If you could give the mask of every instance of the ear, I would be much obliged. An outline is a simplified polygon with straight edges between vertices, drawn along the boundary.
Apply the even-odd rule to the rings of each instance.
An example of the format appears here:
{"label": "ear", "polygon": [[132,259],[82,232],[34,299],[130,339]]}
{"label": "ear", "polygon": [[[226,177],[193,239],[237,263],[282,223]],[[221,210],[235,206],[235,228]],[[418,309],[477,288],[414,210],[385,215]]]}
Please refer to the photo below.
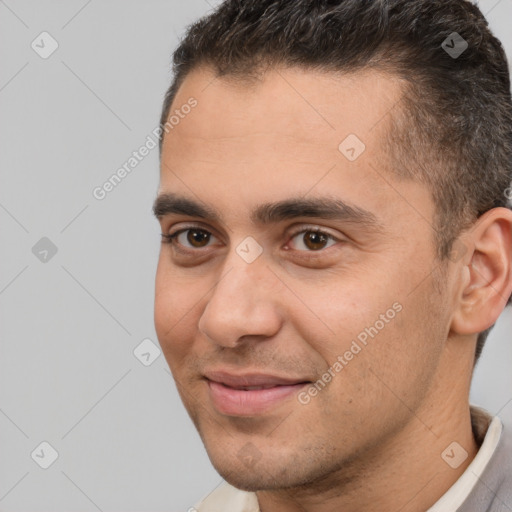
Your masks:
{"label": "ear", "polygon": [[496,321],[503,310],[512,292],[512,211],[502,207],[489,210],[479,218],[468,232],[464,234],[461,240],[467,250],[463,258],[459,261],[460,269],[460,290],[456,299],[458,299],[452,318],[451,330],[459,334],[473,334],[481,332],[492,326]]}

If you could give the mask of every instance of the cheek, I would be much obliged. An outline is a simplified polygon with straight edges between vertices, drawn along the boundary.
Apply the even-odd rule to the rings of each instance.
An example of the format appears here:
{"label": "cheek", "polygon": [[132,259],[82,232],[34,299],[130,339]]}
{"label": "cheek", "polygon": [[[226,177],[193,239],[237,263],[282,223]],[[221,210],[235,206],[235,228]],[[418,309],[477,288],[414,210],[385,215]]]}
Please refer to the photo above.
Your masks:
{"label": "cheek", "polygon": [[294,300],[290,302],[288,313],[294,320],[295,327],[300,330],[301,337],[314,345],[314,349],[323,356],[324,360],[330,364],[340,355],[350,348],[351,343],[361,333],[362,339],[367,328],[379,320],[379,314],[385,314],[393,305],[393,294],[387,294],[380,287],[347,277],[330,276],[329,281],[311,284],[298,282],[293,285],[294,291],[301,301]]}
{"label": "cheek", "polygon": [[400,370],[401,364],[421,364],[417,354],[427,351],[428,343],[418,335],[418,328],[435,320],[435,313],[419,288],[411,295],[412,283],[420,282],[423,276],[416,272],[407,272],[394,261],[345,272],[312,282],[297,280],[291,285],[301,302],[296,299],[289,302],[288,313],[300,335],[321,358],[323,366],[330,367],[342,356],[352,369],[350,373],[367,366],[384,364],[395,371]]}
{"label": "cheek", "polygon": [[185,286],[177,279],[162,269],[162,265],[159,265],[156,278],[154,313],[154,323],[157,336],[165,356],[172,368],[186,356],[188,350],[192,345],[192,341],[194,334],[194,328],[197,324],[196,312],[197,308],[197,298],[202,296],[197,294],[191,286]]}

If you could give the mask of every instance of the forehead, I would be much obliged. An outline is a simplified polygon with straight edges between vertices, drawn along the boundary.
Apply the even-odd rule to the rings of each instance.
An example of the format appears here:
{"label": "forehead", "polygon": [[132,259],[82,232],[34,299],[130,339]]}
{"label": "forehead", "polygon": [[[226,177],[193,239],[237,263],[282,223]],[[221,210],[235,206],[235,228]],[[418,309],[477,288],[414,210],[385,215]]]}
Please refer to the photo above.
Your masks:
{"label": "forehead", "polygon": [[[258,81],[246,82],[217,77],[206,67],[190,72],[181,86],[170,110],[176,121],[164,139],[162,151],[160,193],[176,192],[207,205],[214,203],[232,219],[260,204],[281,201],[289,197],[334,195],[350,204],[356,204],[391,220],[402,213],[408,216],[410,207],[407,202],[395,200],[408,196],[412,201],[424,202],[429,200],[427,191],[412,183],[390,184],[391,177],[384,142],[388,123],[387,118],[400,104],[401,84],[397,78],[373,71],[344,74],[336,74],[293,68],[269,70]],[[193,109],[183,108],[192,98],[198,103]]]}
{"label": "forehead", "polygon": [[232,146],[248,137],[257,138],[272,137],[289,138],[289,144],[305,143],[337,149],[341,137],[354,133],[370,147],[379,138],[381,130],[386,128],[385,118],[397,105],[401,96],[401,83],[396,76],[368,70],[350,73],[323,72],[299,68],[273,68],[261,74],[257,80],[246,80],[229,76],[217,77],[211,68],[202,67],[192,71],[184,80],[171,107],[171,114],[194,97],[198,104],[189,120],[173,127],[172,134],[180,137],[201,138],[211,143],[215,141],[220,147],[228,142]]}

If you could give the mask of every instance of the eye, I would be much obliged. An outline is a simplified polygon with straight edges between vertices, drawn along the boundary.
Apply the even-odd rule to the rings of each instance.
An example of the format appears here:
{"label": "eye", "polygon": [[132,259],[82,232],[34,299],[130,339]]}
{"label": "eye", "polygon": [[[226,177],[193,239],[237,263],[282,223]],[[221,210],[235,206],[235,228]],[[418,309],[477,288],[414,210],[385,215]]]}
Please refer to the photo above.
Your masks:
{"label": "eye", "polygon": [[293,235],[291,239],[294,250],[295,249],[303,251],[319,251],[327,248],[339,241],[332,235],[318,229],[303,229],[303,230]]}
{"label": "eye", "polygon": [[200,249],[208,246],[209,242],[213,240],[217,241],[217,238],[208,231],[204,229],[193,227],[179,229],[176,232],[167,234],[162,234],[162,241],[176,245],[178,245],[188,249]]}

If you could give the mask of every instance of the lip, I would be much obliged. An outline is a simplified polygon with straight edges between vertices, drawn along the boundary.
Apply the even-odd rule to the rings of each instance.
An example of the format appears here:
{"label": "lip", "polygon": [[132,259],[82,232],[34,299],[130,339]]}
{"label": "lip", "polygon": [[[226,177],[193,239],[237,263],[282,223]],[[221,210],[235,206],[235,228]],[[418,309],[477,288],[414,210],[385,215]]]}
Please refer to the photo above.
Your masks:
{"label": "lip", "polygon": [[[209,396],[218,412],[222,414],[234,416],[253,416],[262,414],[278,405],[310,383],[307,379],[283,377],[269,374],[249,373],[237,375],[221,371],[214,371],[203,374],[209,388]],[[246,390],[242,387],[265,387],[262,389]]]}

